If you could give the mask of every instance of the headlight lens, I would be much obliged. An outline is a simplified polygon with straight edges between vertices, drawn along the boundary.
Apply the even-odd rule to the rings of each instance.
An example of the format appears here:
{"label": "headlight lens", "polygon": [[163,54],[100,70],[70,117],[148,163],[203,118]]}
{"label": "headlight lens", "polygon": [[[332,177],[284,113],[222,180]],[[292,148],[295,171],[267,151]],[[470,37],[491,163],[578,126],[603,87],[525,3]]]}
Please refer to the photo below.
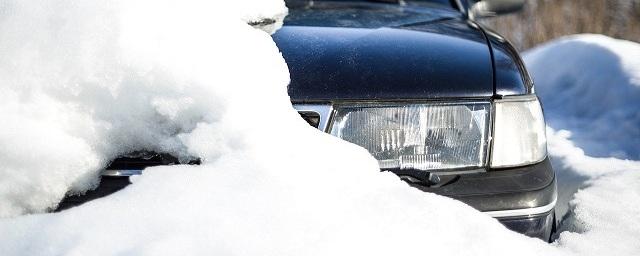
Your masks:
{"label": "headlight lens", "polygon": [[494,137],[491,161],[491,167],[498,168],[520,166],[535,163],[544,159],[547,155],[545,125],[542,110],[539,101],[535,95],[527,95],[523,96],[505,97],[504,99],[495,101],[495,110]]}
{"label": "headlight lens", "polygon": [[405,169],[436,170],[471,167],[481,167],[486,165],[491,106],[489,102],[477,102],[475,103],[442,103],[420,104],[394,105],[366,104],[360,105],[336,106],[336,112],[330,132],[333,135],[366,148],[379,162],[380,167],[384,169]]}

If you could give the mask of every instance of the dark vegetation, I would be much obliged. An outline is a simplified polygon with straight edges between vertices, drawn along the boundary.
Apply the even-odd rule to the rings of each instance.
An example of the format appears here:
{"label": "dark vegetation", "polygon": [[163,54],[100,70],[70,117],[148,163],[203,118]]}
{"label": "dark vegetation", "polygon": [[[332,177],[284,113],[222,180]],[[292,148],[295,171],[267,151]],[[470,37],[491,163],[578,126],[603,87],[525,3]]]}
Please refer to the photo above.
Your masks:
{"label": "dark vegetation", "polygon": [[522,11],[517,13],[493,18],[482,19],[480,22],[487,25],[506,37],[520,50],[526,50],[538,44],[566,35],[582,33],[597,33],[617,38],[640,42],[640,0],[527,0],[527,3]]}

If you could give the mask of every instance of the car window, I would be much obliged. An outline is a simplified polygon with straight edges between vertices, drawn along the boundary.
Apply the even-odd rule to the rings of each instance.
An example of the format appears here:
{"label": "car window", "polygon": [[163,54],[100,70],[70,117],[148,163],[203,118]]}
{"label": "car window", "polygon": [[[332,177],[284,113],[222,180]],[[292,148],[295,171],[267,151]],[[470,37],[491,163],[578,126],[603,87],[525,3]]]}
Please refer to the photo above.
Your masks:
{"label": "car window", "polygon": [[[404,2],[415,4],[422,4],[433,5],[444,6],[456,9],[455,4],[453,4],[453,0],[405,0]],[[384,3],[393,3],[395,0],[284,0],[287,2],[343,2],[363,2]]]}
{"label": "car window", "polygon": [[438,4],[427,1],[411,1],[404,5],[384,4],[368,1],[330,1],[320,0],[310,1],[290,0],[286,2],[289,9],[289,14],[285,19],[285,25],[292,26],[348,27],[357,28],[371,28],[403,26],[404,25],[459,17],[461,14],[455,9],[451,7]]}

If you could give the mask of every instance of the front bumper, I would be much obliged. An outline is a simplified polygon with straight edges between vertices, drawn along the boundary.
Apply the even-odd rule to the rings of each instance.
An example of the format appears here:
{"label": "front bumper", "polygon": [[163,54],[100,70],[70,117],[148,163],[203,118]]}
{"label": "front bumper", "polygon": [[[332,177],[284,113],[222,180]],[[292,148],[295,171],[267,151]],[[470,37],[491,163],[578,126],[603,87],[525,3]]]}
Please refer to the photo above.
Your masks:
{"label": "front bumper", "polygon": [[483,172],[458,175],[447,184],[438,187],[415,184],[410,185],[426,192],[430,192],[457,199],[497,219],[510,229],[530,236],[548,239],[554,225],[555,219],[554,210],[557,198],[556,178],[549,159],[547,158],[539,163],[522,167],[492,170]]}
{"label": "front bumper", "polygon": [[542,239],[546,241],[550,241],[550,238],[553,232],[555,232],[555,223],[556,221],[554,212],[553,211],[539,215],[524,217],[502,218],[497,218],[504,226],[513,231],[532,237],[536,237]]}
{"label": "front bumper", "polygon": [[[441,186],[424,186],[417,184],[410,185],[426,192],[430,192],[457,199],[497,219],[508,228],[523,234],[544,239],[548,239],[555,223],[554,209],[557,197],[555,176],[548,158],[541,162],[529,166],[458,175]],[[69,196],[59,206],[57,211],[78,205],[88,201],[108,195],[121,189],[130,184],[128,177],[130,173],[115,172],[110,171],[111,176],[104,176],[100,185],[97,189],[80,196]]]}

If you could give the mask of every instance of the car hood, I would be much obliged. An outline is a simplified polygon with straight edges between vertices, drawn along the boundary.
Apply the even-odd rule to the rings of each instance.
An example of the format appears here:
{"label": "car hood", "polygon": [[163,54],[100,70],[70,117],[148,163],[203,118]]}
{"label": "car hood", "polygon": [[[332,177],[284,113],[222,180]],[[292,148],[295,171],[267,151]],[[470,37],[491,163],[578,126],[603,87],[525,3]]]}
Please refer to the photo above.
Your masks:
{"label": "car hood", "polygon": [[288,89],[289,94],[293,102],[352,100],[374,100],[489,97],[493,95],[492,67],[490,51],[483,33],[480,29],[462,19],[446,13],[438,15],[428,14],[421,20],[414,15],[408,25],[398,21],[388,26],[378,23],[349,22],[349,18],[357,15],[336,16],[327,23],[313,15],[324,15],[322,11],[310,12],[306,9],[302,18],[300,13],[293,9],[282,28],[272,36],[281,51],[289,67],[291,79]]}

